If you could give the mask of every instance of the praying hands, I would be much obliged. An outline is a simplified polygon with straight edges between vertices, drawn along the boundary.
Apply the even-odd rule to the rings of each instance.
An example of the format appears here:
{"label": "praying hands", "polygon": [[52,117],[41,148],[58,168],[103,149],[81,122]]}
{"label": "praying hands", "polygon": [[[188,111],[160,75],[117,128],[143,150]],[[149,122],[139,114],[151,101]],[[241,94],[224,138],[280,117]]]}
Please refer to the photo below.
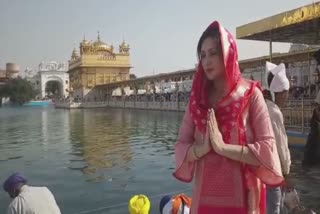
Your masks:
{"label": "praying hands", "polygon": [[223,140],[222,135],[218,127],[218,124],[216,119],[215,114],[213,109],[209,109],[208,114],[208,124],[209,136],[212,148],[213,148],[215,152],[221,155],[221,154],[223,151],[225,144]]}

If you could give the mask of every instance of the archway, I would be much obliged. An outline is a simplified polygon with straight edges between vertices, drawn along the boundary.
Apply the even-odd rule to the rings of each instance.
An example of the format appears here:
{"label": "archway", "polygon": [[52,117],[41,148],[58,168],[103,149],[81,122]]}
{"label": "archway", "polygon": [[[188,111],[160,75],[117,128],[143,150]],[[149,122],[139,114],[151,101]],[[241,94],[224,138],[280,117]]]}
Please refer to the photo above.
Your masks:
{"label": "archway", "polygon": [[46,75],[45,77],[44,74],[41,78],[41,88],[42,86],[41,92],[42,98],[56,99],[63,98],[65,94],[64,90],[68,90],[66,89],[65,89],[63,80],[60,77],[56,76],[50,76]]}
{"label": "archway", "polygon": [[53,98],[59,98],[63,97],[63,86],[60,81],[52,80],[48,81],[47,81],[45,85],[45,97],[48,98],[52,99]]}

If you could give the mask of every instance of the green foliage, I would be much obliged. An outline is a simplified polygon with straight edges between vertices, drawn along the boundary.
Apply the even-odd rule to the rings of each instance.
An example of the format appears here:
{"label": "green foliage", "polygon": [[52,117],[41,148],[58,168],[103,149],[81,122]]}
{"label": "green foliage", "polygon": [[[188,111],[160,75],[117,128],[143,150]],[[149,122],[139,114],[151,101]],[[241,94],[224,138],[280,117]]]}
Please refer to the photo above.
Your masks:
{"label": "green foliage", "polygon": [[0,97],[9,97],[11,102],[14,104],[22,105],[27,102],[28,102],[32,99],[33,99],[36,94],[30,82],[29,82],[25,79],[18,77],[19,78],[9,80],[5,85],[0,87]]}

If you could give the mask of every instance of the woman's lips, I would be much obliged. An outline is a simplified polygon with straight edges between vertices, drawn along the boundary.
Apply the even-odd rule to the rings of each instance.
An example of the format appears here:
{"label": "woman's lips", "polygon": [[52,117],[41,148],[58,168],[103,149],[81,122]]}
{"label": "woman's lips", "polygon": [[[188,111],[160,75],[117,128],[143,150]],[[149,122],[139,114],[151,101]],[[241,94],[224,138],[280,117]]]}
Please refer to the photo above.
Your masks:
{"label": "woman's lips", "polygon": [[210,69],[206,69],[204,70],[208,73],[211,73],[215,70],[212,68],[208,68]]}

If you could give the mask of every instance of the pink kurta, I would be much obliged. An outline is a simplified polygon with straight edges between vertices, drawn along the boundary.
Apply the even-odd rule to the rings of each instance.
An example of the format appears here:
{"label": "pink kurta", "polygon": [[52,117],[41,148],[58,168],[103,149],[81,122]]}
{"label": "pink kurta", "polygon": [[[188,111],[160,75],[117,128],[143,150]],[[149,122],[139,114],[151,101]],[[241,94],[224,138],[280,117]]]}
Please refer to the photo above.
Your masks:
{"label": "pink kurta", "polygon": [[[278,185],[283,181],[280,164],[271,123],[267,107],[261,92],[258,88],[255,88],[246,106],[239,119],[243,125],[244,130],[240,127],[236,117],[237,99],[243,96],[246,91],[250,89],[250,81],[241,80],[241,82],[227,100],[221,103],[220,108],[224,111],[222,116],[223,124],[230,124],[224,128],[219,125],[220,132],[225,136],[229,136],[229,139],[223,139],[231,144],[239,145],[239,132],[245,133],[246,139],[245,144],[260,162],[260,166],[245,166],[242,163],[223,157],[212,151],[198,161],[190,162],[186,161],[186,156],[190,147],[195,143],[202,143],[204,140],[204,135],[196,128],[195,123],[190,114],[189,108],[187,108],[184,116],[175,148],[176,165],[174,176],[178,179],[184,182],[190,182],[194,180],[192,199],[192,206],[191,210],[192,214],[214,212],[215,214],[224,213],[259,213],[259,205],[264,196],[261,192],[263,186],[261,183],[269,185]],[[232,110],[228,104],[235,103]]]}

